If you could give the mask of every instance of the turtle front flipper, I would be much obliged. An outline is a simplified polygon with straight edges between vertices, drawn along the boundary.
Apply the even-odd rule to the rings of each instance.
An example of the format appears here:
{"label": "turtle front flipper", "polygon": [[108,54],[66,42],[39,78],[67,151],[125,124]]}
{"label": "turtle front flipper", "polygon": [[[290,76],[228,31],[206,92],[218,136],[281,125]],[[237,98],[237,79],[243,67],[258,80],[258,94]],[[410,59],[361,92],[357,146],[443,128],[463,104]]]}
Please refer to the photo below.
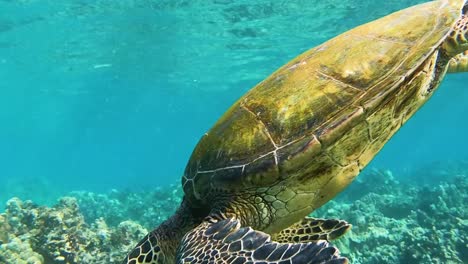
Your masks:
{"label": "turtle front flipper", "polygon": [[468,72],[468,51],[464,51],[466,52],[457,55],[451,59],[450,59],[448,68],[447,72],[450,73],[464,72]]}
{"label": "turtle front flipper", "polygon": [[330,245],[325,241],[320,241],[305,243],[280,243],[272,241],[268,234],[254,230],[249,227],[242,227],[237,219],[230,218],[220,220],[210,219],[205,221],[196,228],[185,235],[177,252],[177,264],[190,263],[223,263],[227,264],[256,263],[287,263],[300,264],[311,263],[318,264],[322,263],[331,264],[343,264],[348,263],[347,259],[339,255],[339,250]]}
{"label": "turtle front flipper", "polygon": [[283,230],[276,234],[272,237],[275,241],[285,243],[312,242],[312,241],[325,240],[329,241],[340,237],[350,230],[352,226],[344,220],[330,219],[323,219],[307,217],[299,222]]}

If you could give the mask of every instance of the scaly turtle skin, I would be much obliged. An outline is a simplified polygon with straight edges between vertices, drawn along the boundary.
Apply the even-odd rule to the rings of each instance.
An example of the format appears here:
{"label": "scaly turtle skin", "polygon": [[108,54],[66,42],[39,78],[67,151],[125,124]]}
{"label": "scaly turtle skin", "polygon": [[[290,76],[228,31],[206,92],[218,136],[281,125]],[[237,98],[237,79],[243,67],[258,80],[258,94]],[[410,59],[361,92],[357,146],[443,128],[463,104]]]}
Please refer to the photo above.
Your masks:
{"label": "scaly turtle skin", "polygon": [[439,85],[446,72],[468,71],[468,3],[464,0],[441,0],[418,5],[392,14],[344,33],[299,56],[278,70],[239,99],[199,142],[188,163],[182,181],[185,197],[181,206],[176,214],[142,240],[126,259],[124,263],[347,263],[327,241],[342,236],[351,226],[344,221],[308,218],[306,216],[332,198],[349,184],[370,161],[390,138],[430,97]]}

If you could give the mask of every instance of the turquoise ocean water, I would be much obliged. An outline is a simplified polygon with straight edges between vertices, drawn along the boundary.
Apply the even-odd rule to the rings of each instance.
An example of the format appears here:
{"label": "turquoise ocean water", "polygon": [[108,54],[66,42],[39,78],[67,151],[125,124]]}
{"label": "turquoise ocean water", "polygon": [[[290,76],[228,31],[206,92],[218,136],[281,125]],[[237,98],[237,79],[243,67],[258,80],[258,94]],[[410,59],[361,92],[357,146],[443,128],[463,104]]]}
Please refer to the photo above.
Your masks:
{"label": "turquoise ocean water", "polygon": [[[174,187],[153,192],[171,184],[178,185],[187,161],[196,143],[233,102],[279,67],[301,53],[347,30],[395,11],[425,1],[419,0],[328,0],[63,0],[0,0],[0,264],[20,263],[21,256],[12,255],[19,240],[44,256],[44,263],[62,263],[61,259],[41,247],[40,236],[49,234],[35,230],[42,222],[38,209],[47,217],[55,213],[13,200],[6,204],[10,198],[31,199],[37,204],[53,206],[60,197],[74,191],[87,191],[75,194],[85,218],[71,214],[78,223],[83,220],[110,247],[96,246],[104,256],[101,263],[116,263],[142,235],[133,231],[133,240],[105,239],[103,220],[112,228],[130,218],[148,229],[159,223],[177,207],[182,193]],[[448,75],[432,99],[398,132],[366,170],[373,180],[357,182],[338,200],[319,210],[319,216],[345,218],[354,225],[352,234],[342,242],[340,249],[358,263],[468,263],[467,177],[468,173],[468,73]],[[61,205],[49,210],[71,210],[73,202],[62,200]],[[32,241],[20,231],[26,227],[37,236]],[[108,260],[111,245],[117,255]],[[125,249],[115,246],[124,240],[128,244]],[[87,253],[89,246],[83,246],[78,252]],[[372,255],[371,249],[379,252],[381,258]],[[95,263],[76,259],[74,263]]]}
{"label": "turquoise ocean water", "polygon": [[[56,197],[72,190],[106,191],[112,188],[142,190],[178,182],[190,153],[200,137],[235,100],[278,67],[302,52],[350,28],[397,10],[423,1],[410,0],[376,1],[365,0],[329,1],[290,0],[286,1],[180,0],[61,1],[3,0],[0,6],[0,205],[13,196],[44,202],[55,201]],[[448,76],[436,95],[392,140],[371,165],[401,171],[423,166],[434,161],[467,159],[468,107],[468,88],[466,74]]]}

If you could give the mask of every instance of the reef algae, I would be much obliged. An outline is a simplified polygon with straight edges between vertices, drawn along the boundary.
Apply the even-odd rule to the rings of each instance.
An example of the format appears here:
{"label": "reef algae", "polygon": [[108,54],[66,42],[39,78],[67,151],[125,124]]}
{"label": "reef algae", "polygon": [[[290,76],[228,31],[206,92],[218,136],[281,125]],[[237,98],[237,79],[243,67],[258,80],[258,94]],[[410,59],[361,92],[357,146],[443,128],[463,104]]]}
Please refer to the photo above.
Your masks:
{"label": "reef algae", "polygon": [[[319,217],[346,219],[353,224],[353,230],[335,242],[345,256],[349,257],[352,263],[468,263],[468,193],[468,169],[464,166],[452,167],[448,169],[427,168],[418,170],[404,181],[402,175],[393,175],[391,171],[379,170],[367,170],[341,195],[312,214]],[[4,213],[0,214],[0,263],[53,263],[118,263],[140,238],[174,212],[181,200],[182,193],[177,184],[149,192],[112,191],[106,194],[99,194],[88,192],[74,192],[60,199],[57,205],[50,207],[39,206],[30,201],[25,201],[15,198],[9,200]],[[442,181],[431,181],[425,176],[435,177],[438,172]],[[424,185],[419,179],[425,178]]]}

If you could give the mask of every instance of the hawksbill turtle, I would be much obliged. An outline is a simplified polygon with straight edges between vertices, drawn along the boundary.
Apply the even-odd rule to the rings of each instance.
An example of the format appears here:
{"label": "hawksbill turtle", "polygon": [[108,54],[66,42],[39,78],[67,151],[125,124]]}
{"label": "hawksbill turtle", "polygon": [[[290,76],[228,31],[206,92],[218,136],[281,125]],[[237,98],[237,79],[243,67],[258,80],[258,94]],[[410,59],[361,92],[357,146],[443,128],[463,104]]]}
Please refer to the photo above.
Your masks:
{"label": "hawksbill turtle", "polygon": [[468,0],[438,0],[410,7],[350,30],[300,55],[279,69],[240,98],[201,139],[192,154],[182,178],[182,184],[185,195],[180,207],[173,216],[147,235],[128,255],[123,262],[128,264],[147,263],[276,263],[280,264],[323,263],[344,263],[348,262],[329,241],[342,235],[352,226],[343,220],[310,218],[309,214],[332,198],[347,186],[371,160],[392,136],[431,96],[447,73],[468,71]]}

